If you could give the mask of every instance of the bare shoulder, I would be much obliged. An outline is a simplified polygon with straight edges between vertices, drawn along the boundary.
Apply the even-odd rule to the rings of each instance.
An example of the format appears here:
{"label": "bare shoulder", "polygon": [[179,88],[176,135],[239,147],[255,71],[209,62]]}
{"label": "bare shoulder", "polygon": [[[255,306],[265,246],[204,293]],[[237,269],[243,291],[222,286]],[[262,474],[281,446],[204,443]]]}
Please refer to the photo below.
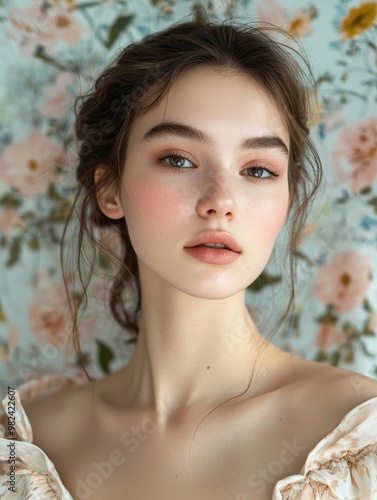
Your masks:
{"label": "bare shoulder", "polygon": [[50,450],[53,445],[60,446],[65,442],[69,442],[69,438],[79,431],[79,425],[82,425],[82,421],[89,417],[90,411],[90,384],[66,387],[54,393],[42,398],[23,403],[23,407],[30,423],[33,434],[33,443],[45,451]]}
{"label": "bare shoulder", "polygon": [[348,407],[352,408],[372,398],[377,396],[377,380],[353,371],[305,359],[281,350],[275,346],[270,346],[267,356],[264,360],[265,369],[262,377],[264,381],[270,377],[274,388],[281,388],[284,394],[295,396],[295,400],[301,403],[311,403],[325,406],[332,403],[338,406],[340,412]]}
{"label": "bare shoulder", "polygon": [[[338,393],[338,398],[344,398],[359,404],[364,401],[377,396],[377,380],[372,378],[350,370],[321,364],[321,363],[306,360],[302,366],[303,373],[312,376],[312,381],[320,390],[333,395]],[[324,385],[326,379],[328,384]]]}
{"label": "bare shoulder", "polygon": [[275,391],[270,391],[271,397],[268,403],[271,410],[271,415],[279,415],[279,421],[282,426],[279,435],[284,436],[287,441],[299,443],[302,450],[295,464],[296,472],[301,469],[310,451],[336,428],[353,409],[365,402],[377,396],[377,380],[349,370],[303,359],[287,353],[286,361],[281,372],[281,378],[285,382]]}
{"label": "bare shoulder", "polygon": [[300,403],[303,404],[305,409],[312,410],[313,421],[317,418],[321,419],[321,415],[332,425],[338,425],[345,415],[353,409],[363,403],[373,398],[377,397],[377,380],[350,370],[321,364],[316,362],[305,360],[300,367],[301,384],[299,386]]}

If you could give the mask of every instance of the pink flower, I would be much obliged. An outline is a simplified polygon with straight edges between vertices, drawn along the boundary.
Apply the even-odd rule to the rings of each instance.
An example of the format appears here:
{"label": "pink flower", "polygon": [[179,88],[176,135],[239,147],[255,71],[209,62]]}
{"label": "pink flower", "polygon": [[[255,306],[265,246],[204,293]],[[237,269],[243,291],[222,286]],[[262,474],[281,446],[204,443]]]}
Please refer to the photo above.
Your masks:
{"label": "pink flower", "polygon": [[346,185],[351,192],[356,193],[373,183],[377,177],[377,118],[370,118],[361,123],[344,127],[340,135],[338,144],[334,150],[333,155],[334,172],[337,178],[342,184]]}
{"label": "pink flower", "polygon": [[365,294],[369,286],[369,276],[371,269],[371,258],[357,253],[351,250],[347,250],[332,258],[330,262],[320,268],[315,285],[315,297],[326,304],[334,305],[341,313],[348,312],[361,305]]}
{"label": "pink flower", "polygon": [[273,24],[281,27],[285,27],[286,23],[285,16],[286,18],[286,10],[275,0],[265,0],[258,4],[257,10],[257,14],[259,21]]}
{"label": "pink flower", "polygon": [[336,330],[334,323],[330,320],[325,320],[317,333],[315,341],[316,345],[322,350],[326,350],[332,344],[341,341],[345,339],[345,334]]}
{"label": "pink flower", "polygon": [[47,186],[56,178],[54,171],[55,164],[64,161],[62,148],[54,142],[48,140],[39,130],[35,130],[33,133],[18,143],[12,144],[6,147],[3,152],[0,162],[0,170],[3,182],[9,186],[17,188],[24,197],[29,198],[33,197],[46,190]]}
{"label": "pink flower", "polygon": [[15,37],[20,40],[24,55],[31,57],[38,45],[47,47],[49,52],[59,39],[68,44],[72,44],[78,41],[82,36],[86,29],[75,19],[70,11],[57,5],[51,7],[45,8],[41,5],[32,4],[23,9],[13,8],[9,10],[9,18],[10,22],[18,31]]}
{"label": "pink flower", "polygon": [[[56,283],[48,273],[44,272],[38,272],[33,281],[34,289],[34,297],[28,311],[31,330],[37,339],[42,344],[46,343],[59,347],[66,345],[66,343],[72,340],[72,321],[67,299],[64,283]],[[84,317],[84,320],[80,322],[80,342],[82,346],[89,340],[95,323],[96,318],[94,314],[90,313]]]}
{"label": "pink flower", "polygon": [[15,229],[21,229],[25,227],[25,225],[20,218],[16,210],[8,207],[0,208],[0,234],[6,237]]}
{"label": "pink flower", "polygon": [[48,343],[60,347],[67,341],[70,327],[69,319],[68,306],[64,291],[64,287],[60,284],[56,285],[51,277],[45,272],[39,272],[33,280],[34,295],[33,293],[33,300],[29,307],[29,318],[31,329],[33,333],[41,343]]}
{"label": "pink flower", "polygon": [[73,83],[73,76],[69,73],[63,72],[58,75],[55,83],[46,87],[45,94],[46,100],[41,108],[42,115],[52,118],[63,118],[69,110],[70,100],[69,95],[66,88]]}
{"label": "pink flower", "polygon": [[274,25],[279,26],[285,29],[293,36],[304,36],[308,34],[312,31],[312,17],[309,10],[301,9],[296,9],[293,14],[289,14],[287,10],[279,3],[275,0],[265,0],[259,4],[257,8],[258,18],[261,22],[270,23]]}

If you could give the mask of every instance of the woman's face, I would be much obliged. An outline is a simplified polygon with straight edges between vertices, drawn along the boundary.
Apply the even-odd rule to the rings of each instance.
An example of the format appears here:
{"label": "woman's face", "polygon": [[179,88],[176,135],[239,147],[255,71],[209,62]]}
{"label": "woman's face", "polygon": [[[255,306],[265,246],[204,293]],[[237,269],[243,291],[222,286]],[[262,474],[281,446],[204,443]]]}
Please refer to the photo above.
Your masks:
{"label": "woman's face", "polygon": [[[134,123],[130,134],[119,202],[122,206],[132,244],[138,258],[140,275],[143,269],[162,286],[172,286],[188,294],[204,298],[223,298],[231,296],[249,286],[262,272],[271,254],[276,238],[286,219],[289,203],[288,170],[289,133],[275,101],[249,77],[206,67],[199,67],[188,71],[173,84],[168,94],[156,108],[138,117]],[[198,260],[186,252],[185,247],[196,235],[207,230],[228,232],[238,243],[242,253],[234,262],[226,264],[206,263]]]}

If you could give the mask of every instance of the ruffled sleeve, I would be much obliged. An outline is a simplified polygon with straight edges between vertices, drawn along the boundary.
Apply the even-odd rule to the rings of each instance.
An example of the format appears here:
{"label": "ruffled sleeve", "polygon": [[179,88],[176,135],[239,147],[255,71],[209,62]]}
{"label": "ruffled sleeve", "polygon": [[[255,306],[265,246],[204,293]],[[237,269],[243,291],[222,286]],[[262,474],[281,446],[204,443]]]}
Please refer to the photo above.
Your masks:
{"label": "ruffled sleeve", "polygon": [[331,500],[335,499],[348,500],[362,500],[377,499],[377,396],[363,403],[350,411],[336,428],[315,446],[308,456],[300,474],[290,476],[279,481],[274,487],[273,500]]}
{"label": "ruffled sleeve", "polygon": [[33,380],[25,383],[13,390],[9,387],[7,396],[2,400],[0,412],[0,498],[6,500],[20,499],[25,500],[73,500],[72,496],[64,486],[52,462],[40,448],[32,444],[33,438],[32,429],[21,402],[39,399],[68,386],[84,383],[88,380],[80,373],[65,376],[54,374],[44,374]]}

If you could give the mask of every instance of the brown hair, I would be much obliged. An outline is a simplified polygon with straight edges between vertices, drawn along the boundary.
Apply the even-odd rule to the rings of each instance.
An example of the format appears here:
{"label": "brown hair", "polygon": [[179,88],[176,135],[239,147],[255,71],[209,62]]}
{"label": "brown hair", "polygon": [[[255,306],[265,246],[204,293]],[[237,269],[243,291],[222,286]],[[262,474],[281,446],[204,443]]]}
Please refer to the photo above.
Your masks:
{"label": "brown hair", "polygon": [[[229,69],[249,76],[274,98],[287,124],[290,138],[290,149],[288,177],[292,196],[289,211],[289,241],[291,294],[287,310],[280,322],[284,320],[294,300],[296,260],[295,251],[314,194],[318,188],[322,177],[321,163],[309,137],[310,104],[315,88],[310,70],[301,53],[290,46],[294,39],[282,30],[265,24],[260,27],[248,24],[237,24],[234,20],[217,23],[208,22],[203,11],[197,20],[177,23],[164,30],[146,37],[138,43],[133,43],[124,48],[98,78],[91,92],[78,98],[75,105],[76,121],[76,133],[79,144],[77,173],[78,189],[65,229],[62,246],[62,260],[63,276],[69,276],[63,250],[68,224],[75,212],[79,216],[77,259],[76,268],[82,288],[75,302],[71,304],[74,317],[73,339],[76,350],[81,355],[78,332],[78,311],[87,298],[87,288],[93,272],[95,255],[98,250],[116,264],[117,271],[112,284],[109,303],[111,312],[116,321],[135,336],[128,342],[137,341],[141,298],[137,258],[130,241],[125,220],[111,220],[100,211],[96,196],[96,188],[114,186],[118,190],[127,152],[128,139],[135,117],[153,108],[166,94],[173,82],[187,70],[201,65]],[[122,245],[120,254],[116,254],[98,235],[95,228],[110,228],[119,235]],[[134,287],[136,298],[135,307],[131,311],[123,294],[130,286]],[[98,166],[106,166],[105,172],[96,187],[93,175]],[[87,243],[94,250],[86,272]],[[274,36],[284,36],[288,44],[276,40]]]}

